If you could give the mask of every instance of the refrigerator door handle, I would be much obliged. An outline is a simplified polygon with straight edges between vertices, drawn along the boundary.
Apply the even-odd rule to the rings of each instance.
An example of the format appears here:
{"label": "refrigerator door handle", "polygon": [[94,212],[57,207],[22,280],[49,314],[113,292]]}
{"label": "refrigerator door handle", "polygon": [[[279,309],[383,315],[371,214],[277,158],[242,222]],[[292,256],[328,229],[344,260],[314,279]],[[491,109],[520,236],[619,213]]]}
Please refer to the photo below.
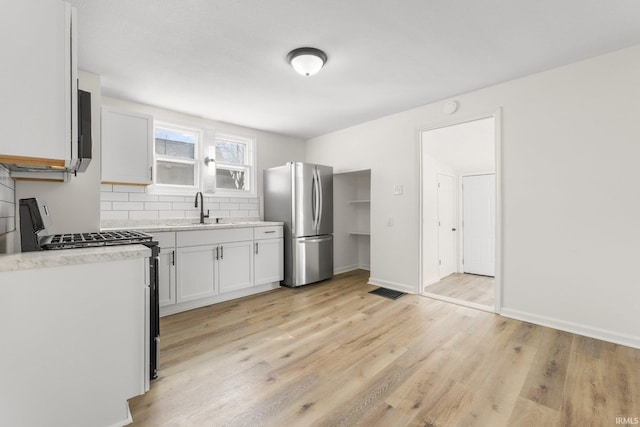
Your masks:
{"label": "refrigerator door handle", "polygon": [[318,238],[305,238],[300,241],[302,243],[319,243],[327,241],[332,239],[332,237],[322,237]]}
{"label": "refrigerator door handle", "polygon": [[323,198],[323,194],[322,181],[320,176],[320,172],[317,168],[316,171],[316,176],[318,200],[317,204],[317,208],[318,212],[316,217],[317,219],[317,227],[319,228],[322,221],[322,212]]}
{"label": "refrigerator door handle", "polygon": [[312,178],[312,226],[316,231],[318,223],[318,185],[316,172],[315,169]]}

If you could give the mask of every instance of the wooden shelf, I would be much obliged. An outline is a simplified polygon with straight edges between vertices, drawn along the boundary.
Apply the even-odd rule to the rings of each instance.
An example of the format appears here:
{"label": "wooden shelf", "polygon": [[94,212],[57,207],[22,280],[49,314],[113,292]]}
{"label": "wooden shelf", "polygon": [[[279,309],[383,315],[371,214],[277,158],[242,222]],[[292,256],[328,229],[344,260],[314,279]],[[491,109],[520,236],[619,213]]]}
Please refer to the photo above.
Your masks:
{"label": "wooden shelf", "polygon": [[365,203],[370,203],[370,200],[350,200],[346,202],[350,204]]}
{"label": "wooden shelf", "polygon": [[371,233],[367,231],[351,231],[347,234],[352,235],[357,235],[370,236]]}

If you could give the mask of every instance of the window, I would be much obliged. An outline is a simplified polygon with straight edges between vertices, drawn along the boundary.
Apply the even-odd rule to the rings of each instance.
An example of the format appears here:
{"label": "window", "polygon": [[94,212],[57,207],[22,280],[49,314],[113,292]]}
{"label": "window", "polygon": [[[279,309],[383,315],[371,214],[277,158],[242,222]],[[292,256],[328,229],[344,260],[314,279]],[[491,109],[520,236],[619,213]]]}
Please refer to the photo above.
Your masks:
{"label": "window", "polygon": [[197,158],[199,135],[198,131],[167,125],[156,125],[154,132],[155,144],[155,173],[154,184],[167,188],[190,190],[198,187],[198,175]]}
{"label": "window", "polygon": [[242,196],[249,197],[255,195],[254,149],[255,139],[248,137],[218,133],[211,130],[192,129],[165,123],[156,123],[154,131],[154,153],[155,159],[153,192],[158,194],[165,193],[189,194],[196,191],[227,196]]}
{"label": "window", "polygon": [[253,194],[253,139],[233,135],[223,134],[215,134],[214,141],[208,146],[208,158],[213,160],[208,163],[206,182],[207,192],[214,188],[215,193],[243,195]]}

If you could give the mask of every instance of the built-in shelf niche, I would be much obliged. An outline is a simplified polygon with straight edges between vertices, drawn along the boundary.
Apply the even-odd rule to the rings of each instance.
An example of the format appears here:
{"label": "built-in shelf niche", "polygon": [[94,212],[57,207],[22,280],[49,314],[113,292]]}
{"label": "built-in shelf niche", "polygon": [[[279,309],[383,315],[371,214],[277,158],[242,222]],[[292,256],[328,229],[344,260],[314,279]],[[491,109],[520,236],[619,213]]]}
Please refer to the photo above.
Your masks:
{"label": "built-in shelf niche", "polygon": [[334,264],[336,273],[357,269],[370,269],[370,242],[371,234],[370,229],[371,203],[370,199],[371,177],[370,169],[350,172],[334,174]]}

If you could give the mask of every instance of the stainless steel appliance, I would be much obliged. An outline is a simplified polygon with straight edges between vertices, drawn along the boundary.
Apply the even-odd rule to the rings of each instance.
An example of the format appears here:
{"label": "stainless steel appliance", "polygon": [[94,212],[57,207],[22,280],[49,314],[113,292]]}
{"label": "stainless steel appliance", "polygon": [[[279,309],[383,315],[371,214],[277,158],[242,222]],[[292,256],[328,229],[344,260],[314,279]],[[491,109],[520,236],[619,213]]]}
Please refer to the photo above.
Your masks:
{"label": "stainless steel appliance", "polygon": [[160,250],[158,242],[154,241],[152,235],[137,231],[115,231],[48,235],[47,228],[52,224],[46,204],[41,203],[34,198],[20,199],[19,204],[21,240],[21,248],[22,252],[45,250],[52,250],[135,244],[141,244],[151,249],[152,254],[150,258],[149,311],[149,336],[146,344],[149,348],[149,379],[156,379],[159,366],[159,337],[160,333],[159,320],[159,281],[158,258]]}
{"label": "stainless steel appliance", "polygon": [[280,221],[284,223],[284,285],[294,287],[316,282],[333,277],[333,167],[296,162],[290,162],[283,166],[264,170],[264,220],[269,221]]}

